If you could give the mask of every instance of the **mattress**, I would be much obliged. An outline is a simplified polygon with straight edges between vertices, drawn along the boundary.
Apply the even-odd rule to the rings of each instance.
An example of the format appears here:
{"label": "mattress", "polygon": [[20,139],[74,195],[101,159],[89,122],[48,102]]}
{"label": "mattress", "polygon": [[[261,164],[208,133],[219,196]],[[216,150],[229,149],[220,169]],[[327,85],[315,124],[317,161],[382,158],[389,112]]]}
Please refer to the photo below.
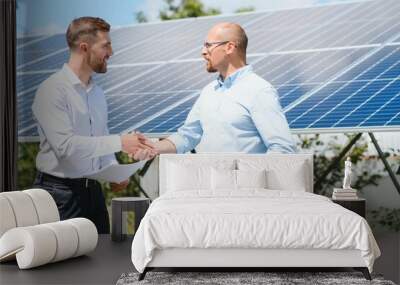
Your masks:
{"label": "mattress", "polygon": [[380,252],[369,226],[364,218],[332,202],[326,197],[306,192],[259,189],[243,189],[239,191],[224,191],[212,192],[192,190],[166,193],[154,201],[143,219],[135,235],[132,245],[132,261],[137,271],[142,272],[148,263],[153,259],[155,250],[175,248],[206,249],[236,248],[257,249],[306,249],[359,250],[367,267],[372,271],[374,260],[379,256]]}

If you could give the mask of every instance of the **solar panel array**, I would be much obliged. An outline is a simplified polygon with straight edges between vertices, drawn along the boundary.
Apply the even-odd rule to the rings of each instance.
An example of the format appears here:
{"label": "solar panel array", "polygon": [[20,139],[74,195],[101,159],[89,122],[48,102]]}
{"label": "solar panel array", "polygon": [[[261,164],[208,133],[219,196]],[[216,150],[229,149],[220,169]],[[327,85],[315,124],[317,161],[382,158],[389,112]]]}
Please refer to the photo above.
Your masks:
{"label": "solar panel array", "polygon": [[[111,133],[122,133],[136,129],[151,135],[165,135],[174,131],[181,126],[202,88],[215,78],[217,74],[208,74],[205,70],[205,64],[200,57],[201,47],[208,30],[216,23],[223,21],[240,22],[249,36],[248,60],[258,74],[273,84],[278,90],[281,102],[293,132],[315,132],[359,130],[398,130],[400,126],[400,0],[382,0],[320,6],[306,8],[209,17],[135,25],[116,29],[111,32],[114,54],[109,63],[107,74],[95,75],[95,81],[105,90],[109,109],[109,127]],[[18,39],[17,50],[18,133],[21,139],[37,139],[36,125],[32,115],[31,108],[36,89],[40,83],[60,68],[68,59],[69,54],[63,34],[44,37],[30,37]]]}

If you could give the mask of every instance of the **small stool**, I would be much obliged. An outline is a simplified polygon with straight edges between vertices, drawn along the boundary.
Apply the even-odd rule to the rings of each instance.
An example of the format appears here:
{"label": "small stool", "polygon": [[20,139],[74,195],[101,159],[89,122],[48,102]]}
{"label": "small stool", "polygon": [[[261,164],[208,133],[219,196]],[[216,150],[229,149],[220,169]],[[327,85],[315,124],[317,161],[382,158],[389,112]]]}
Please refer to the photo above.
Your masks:
{"label": "small stool", "polygon": [[149,206],[150,202],[150,198],[134,197],[122,197],[118,198],[112,198],[112,232],[111,236],[113,241],[122,241],[126,239],[126,234],[122,234],[123,218],[123,212],[129,211],[133,211],[135,214],[135,231],[136,231]]}

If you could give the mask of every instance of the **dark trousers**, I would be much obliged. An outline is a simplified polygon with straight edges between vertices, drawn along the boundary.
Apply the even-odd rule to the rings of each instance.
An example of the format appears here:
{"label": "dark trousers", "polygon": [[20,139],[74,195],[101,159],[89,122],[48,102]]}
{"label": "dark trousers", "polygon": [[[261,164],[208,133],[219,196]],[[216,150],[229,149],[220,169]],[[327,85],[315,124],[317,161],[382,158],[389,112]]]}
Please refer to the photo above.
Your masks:
{"label": "dark trousers", "polygon": [[102,234],[110,232],[109,218],[105,202],[100,183],[94,180],[82,178],[74,179],[56,177],[42,172],[38,171],[34,184],[34,187],[47,190],[51,195],[55,201],[58,208],[61,220],[79,217],[83,217],[92,221],[96,226],[98,233]]}

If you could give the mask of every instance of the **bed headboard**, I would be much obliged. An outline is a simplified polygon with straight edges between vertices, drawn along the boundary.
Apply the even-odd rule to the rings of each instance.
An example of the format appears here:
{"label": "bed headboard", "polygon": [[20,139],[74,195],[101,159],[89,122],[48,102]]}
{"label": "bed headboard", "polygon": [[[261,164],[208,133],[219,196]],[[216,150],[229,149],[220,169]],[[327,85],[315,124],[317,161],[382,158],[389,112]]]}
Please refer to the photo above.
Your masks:
{"label": "bed headboard", "polygon": [[254,154],[232,153],[202,153],[198,154],[162,154],[159,158],[159,196],[166,192],[166,186],[168,178],[167,171],[170,163],[177,163],[189,160],[204,165],[212,165],[222,160],[225,161],[231,161],[237,166],[237,161],[244,161],[261,160],[272,165],[279,164],[289,168],[296,163],[301,163],[304,171],[304,176],[306,187],[305,191],[309,192],[313,192],[313,156],[311,153],[291,154]]}

